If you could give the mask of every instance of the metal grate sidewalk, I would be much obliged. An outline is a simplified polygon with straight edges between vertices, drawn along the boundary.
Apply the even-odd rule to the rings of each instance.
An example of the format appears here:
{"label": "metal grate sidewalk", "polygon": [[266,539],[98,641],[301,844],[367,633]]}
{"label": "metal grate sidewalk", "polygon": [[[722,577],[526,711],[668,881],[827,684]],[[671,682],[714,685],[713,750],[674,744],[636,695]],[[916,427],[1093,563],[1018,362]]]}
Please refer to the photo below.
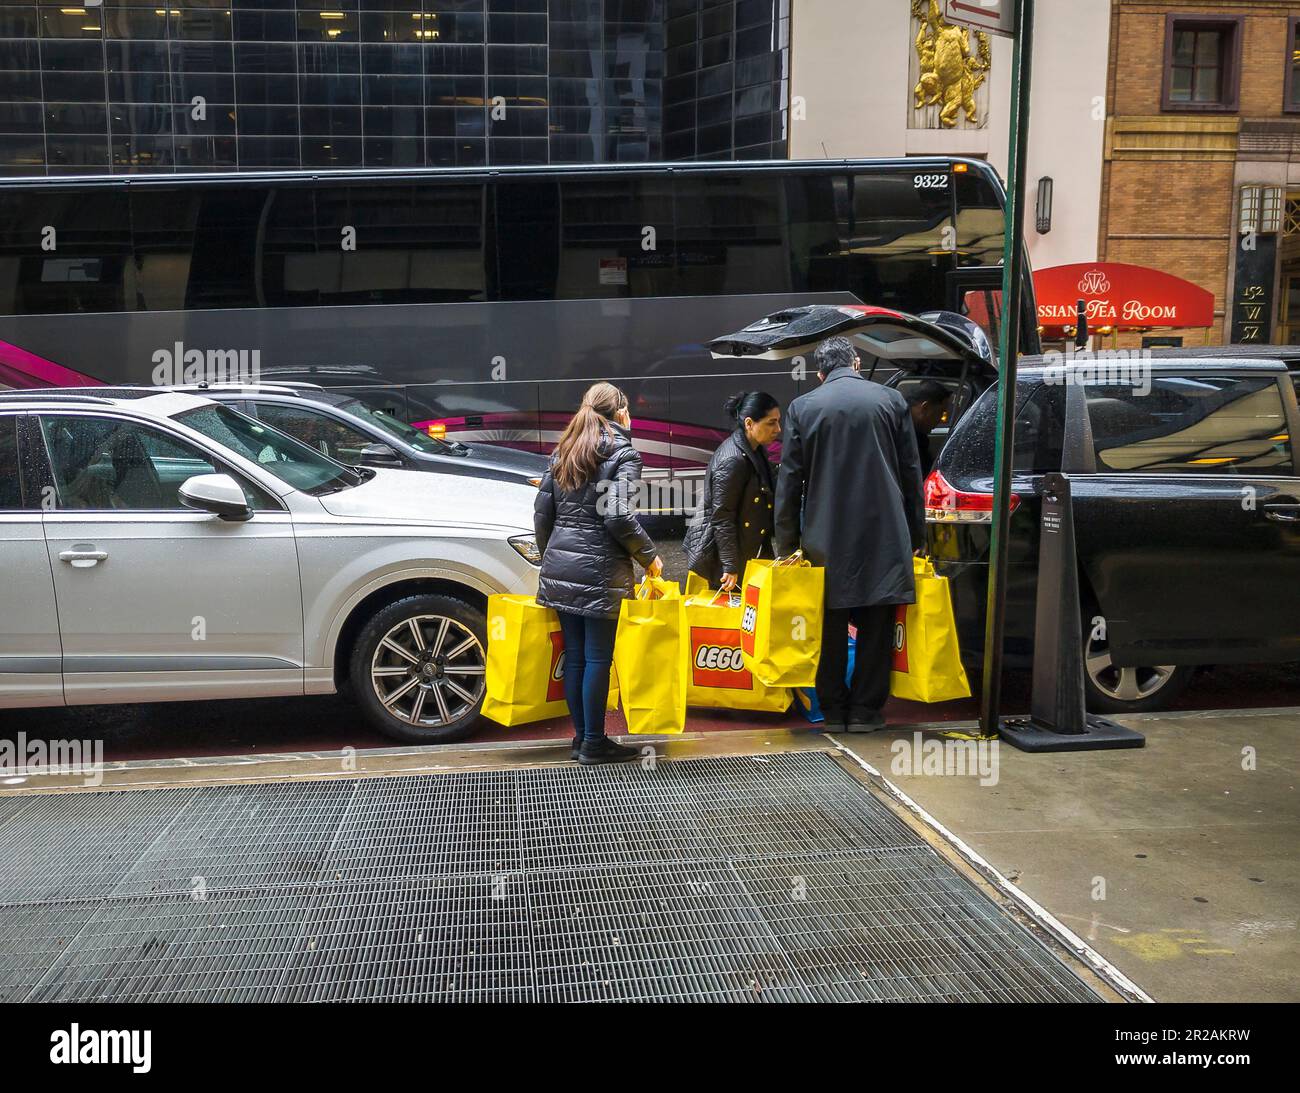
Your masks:
{"label": "metal grate sidewalk", "polygon": [[1099,997],[1066,964],[937,854],[825,752],[660,761],[655,766],[563,767],[340,780],[0,798],[0,1001],[672,1000],[1097,1001]]}

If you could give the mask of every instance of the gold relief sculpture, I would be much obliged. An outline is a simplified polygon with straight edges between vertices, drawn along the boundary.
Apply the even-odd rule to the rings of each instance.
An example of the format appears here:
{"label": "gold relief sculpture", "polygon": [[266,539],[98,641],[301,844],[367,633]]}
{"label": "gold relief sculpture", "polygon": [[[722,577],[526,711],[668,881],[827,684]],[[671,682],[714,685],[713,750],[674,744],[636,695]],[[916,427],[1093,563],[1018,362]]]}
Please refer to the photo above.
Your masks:
{"label": "gold relief sculpture", "polygon": [[920,25],[915,41],[920,77],[914,89],[914,107],[919,110],[927,106],[940,105],[939,120],[944,129],[956,126],[959,113],[964,113],[968,125],[978,127],[981,123],[975,97],[976,90],[985,82],[991,63],[990,40],[987,33],[975,30],[976,48],[973,56],[968,28],[950,23],[944,18],[938,0],[916,0],[912,0],[912,15]]}

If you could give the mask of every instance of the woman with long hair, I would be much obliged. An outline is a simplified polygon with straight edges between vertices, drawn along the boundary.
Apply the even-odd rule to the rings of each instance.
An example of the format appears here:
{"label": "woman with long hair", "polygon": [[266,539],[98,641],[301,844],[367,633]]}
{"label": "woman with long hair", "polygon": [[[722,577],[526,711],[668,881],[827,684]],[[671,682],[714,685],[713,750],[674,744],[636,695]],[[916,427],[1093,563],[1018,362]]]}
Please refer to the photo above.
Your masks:
{"label": "woman with long hair", "polygon": [[774,521],[774,472],[764,450],[780,436],[781,407],[775,398],[762,390],[734,394],[723,408],[734,423],[734,431],[719,446],[710,461],[704,479],[704,494],[699,510],[695,514],[683,544],[690,570],[727,591],[736,589],[749,559],[772,556],[772,536]]}
{"label": "woman with long hair", "polygon": [[642,469],[641,460],[631,442],[629,403],[623,391],[604,381],[587,389],[579,408],[559,440],[535,501],[535,537],[542,556],[538,602],[558,611],[565,644],[564,689],[575,731],[570,755],[586,765],[633,760],[640,752],[606,738],[604,727],[612,656],[621,600],[632,595],[634,587],[633,560],[642,565],[649,576],[658,576],[663,569],[654,544],[635,515],[635,493]]}

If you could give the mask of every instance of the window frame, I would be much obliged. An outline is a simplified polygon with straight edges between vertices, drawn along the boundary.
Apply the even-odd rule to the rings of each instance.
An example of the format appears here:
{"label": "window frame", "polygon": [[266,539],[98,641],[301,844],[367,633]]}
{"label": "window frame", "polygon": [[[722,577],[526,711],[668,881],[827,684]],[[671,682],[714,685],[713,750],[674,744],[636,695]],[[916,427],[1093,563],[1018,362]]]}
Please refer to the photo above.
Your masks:
{"label": "window frame", "polygon": [[112,421],[120,425],[130,425],[159,433],[171,442],[198,450],[214,468],[213,473],[230,475],[246,492],[271,503],[263,507],[258,507],[259,502],[249,502],[254,514],[284,513],[289,510],[282,499],[210,450],[188,437],[177,434],[156,420],[144,421],[131,416],[120,416],[104,412],[104,408],[61,407],[57,409],[38,409],[28,413],[30,446],[44,484],[53,489],[58,500],[53,511],[62,514],[129,514],[159,516],[207,516],[204,512],[184,506],[172,508],[72,508],[63,505],[61,491],[43,423],[45,417],[77,417]]}
{"label": "window frame", "polygon": [[8,422],[13,421],[14,456],[16,467],[16,481],[18,489],[18,506],[14,508],[0,507],[0,515],[14,516],[24,514],[32,515],[39,518],[41,511],[39,503],[39,490],[33,490],[28,481],[31,472],[26,465],[24,440],[25,432],[24,419],[26,415],[24,411],[0,412],[0,431],[5,428]]}
{"label": "window frame", "polygon": [[[1245,14],[1226,15],[1171,12],[1166,15],[1162,76],[1161,101],[1161,112],[1182,113],[1237,113],[1240,108],[1240,80]],[[1180,102],[1172,98],[1173,57],[1175,35],[1180,30],[1211,30],[1225,33],[1228,37],[1224,50],[1221,95],[1218,101],[1210,103]]]}
{"label": "window frame", "polygon": [[1300,68],[1300,61],[1294,60],[1294,55],[1300,45],[1297,41],[1297,33],[1300,29],[1300,15],[1288,16],[1287,33],[1284,54],[1284,85],[1282,109],[1284,114],[1300,114],[1300,101],[1293,102],[1293,95],[1300,85],[1300,81],[1297,77],[1297,68]]}
{"label": "window frame", "polygon": [[[1293,441],[1289,443],[1289,464],[1283,468],[1253,471],[1244,474],[1226,473],[1216,470],[1198,471],[1182,470],[1149,470],[1131,471],[1115,469],[1100,465],[1088,404],[1088,392],[1094,385],[1071,384],[1066,392],[1076,400],[1066,408],[1067,449],[1064,462],[1070,462],[1072,419],[1078,449],[1070,473],[1077,475],[1147,479],[1172,479],[1202,481],[1215,478],[1236,483],[1251,479],[1268,480],[1290,480],[1300,477],[1300,446]],[[1154,371],[1152,379],[1193,379],[1208,378],[1238,380],[1260,379],[1271,381],[1278,394],[1286,423],[1294,437],[1297,419],[1288,400],[1290,374],[1256,371],[1246,372],[1224,369],[1209,373],[1174,371]]]}
{"label": "window frame", "polygon": [[[328,407],[308,399],[299,399],[291,403],[258,398],[254,396],[248,400],[249,404],[256,407],[255,419],[294,438],[311,447],[310,443],[302,440],[273,420],[266,419],[262,411],[266,409],[313,415],[324,420],[335,428],[347,430],[366,440],[365,446],[382,442],[376,440],[367,432],[351,422],[342,419],[330,411]],[[338,455],[327,452],[323,454],[339,462],[347,462]]]}

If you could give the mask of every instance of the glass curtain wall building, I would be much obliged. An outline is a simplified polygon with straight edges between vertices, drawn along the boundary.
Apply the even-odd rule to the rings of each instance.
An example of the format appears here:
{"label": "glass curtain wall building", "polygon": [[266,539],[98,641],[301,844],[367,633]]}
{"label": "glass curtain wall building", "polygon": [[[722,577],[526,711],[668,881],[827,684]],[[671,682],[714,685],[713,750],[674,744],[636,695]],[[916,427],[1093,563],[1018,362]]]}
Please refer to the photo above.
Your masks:
{"label": "glass curtain wall building", "polygon": [[787,156],[790,0],[163,0],[0,0],[0,174],[45,174],[299,168],[396,168],[707,159],[767,159]]}

